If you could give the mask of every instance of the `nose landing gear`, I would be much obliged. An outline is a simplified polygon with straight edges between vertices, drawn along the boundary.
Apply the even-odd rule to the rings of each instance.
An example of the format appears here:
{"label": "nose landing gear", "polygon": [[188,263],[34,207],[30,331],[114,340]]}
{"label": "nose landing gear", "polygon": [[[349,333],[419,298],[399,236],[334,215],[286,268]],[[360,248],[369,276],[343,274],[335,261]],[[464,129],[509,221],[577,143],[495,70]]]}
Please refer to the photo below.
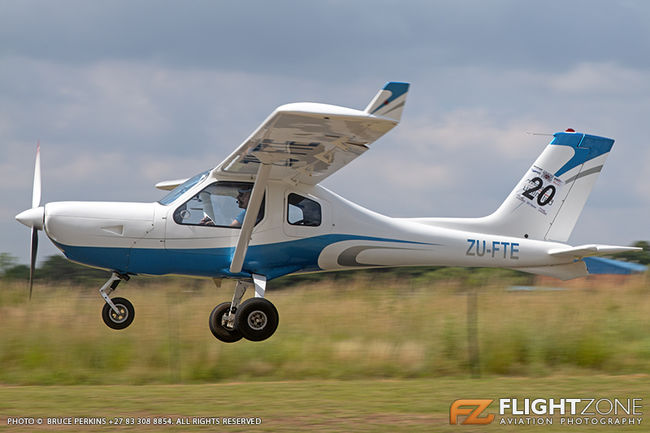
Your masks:
{"label": "nose landing gear", "polygon": [[[239,341],[242,337],[251,341],[263,341],[272,336],[276,330],[279,322],[279,315],[275,306],[269,301],[264,298],[266,282],[266,278],[262,276],[253,274],[253,283],[243,280],[238,280],[232,302],[219,304],[213,310],[209,319],[209,326],[213,335],[221,341],[230,343]],[[251,286],[255,287],[255,297],[242,302],[241,301],[247,289]]]}
{"label": "nose landing gear", "polygon": [[110,299],[109,296],[117,287],[122,280],[128,281],[130,276],[113,272],[110,278],[99,290],[106,303],[103,307],[102,312],[102,319],[107,326],[113,329],[119,330],[127,328],[133,322],[135,315],[134,307],[131,302],[124,298],[118,297]]}

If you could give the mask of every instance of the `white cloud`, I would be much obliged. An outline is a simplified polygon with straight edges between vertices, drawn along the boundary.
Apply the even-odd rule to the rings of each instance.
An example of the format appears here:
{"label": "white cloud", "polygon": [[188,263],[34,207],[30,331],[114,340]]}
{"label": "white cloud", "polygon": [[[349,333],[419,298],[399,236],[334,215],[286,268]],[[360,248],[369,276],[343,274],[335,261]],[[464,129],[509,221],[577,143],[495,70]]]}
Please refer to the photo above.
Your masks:
{"label": "white cloud", "polygon": [[572,95],[586,95],[590,96],[608,94],[620,98],[646,94],[650,89],[650,71],[625,67],[615,63],[580,63],[565,72],[551,75],[547,81],[550,89],[557,92],[565,92]]}
{"label": "white cloud", "polygon": [[[640,158],[641,162],[642,160],[641,166],[645,168],[642,171],[634,173],[635,175],[640,177],[639,181],[634,183],[634,189],[637,191],[639,199],[646,204],[646,206],[650,207],[650,170],[647,168],[650,167],[650,149],[645,148]],[[650,214],[645,216],[650,217]]]}
{"label": "white cloud", "polygon": [[524,119],[513,119],[503,122],[493,117],[485,109],[467,110],[453,110],[435,121],[423,116],[406,120],[346,169],[328,179],[326,185],[350,199],[379,212],[394,216],[482,216],[494,210],[501,202],[548,142],[548,138],[526,134],[526,130],[550,130],[540,123]]}
{"label": "white cloud", "polygon": [[475,109],[458,109],[444,114],[441,120],[436,121],[422,117],[408,122],[407,126],[397,130],[398,139],[415,144],[420,151],[434,148],[438,150],[443,149],[448,153],[466,155],[470,152],[488,152],[506,160],[514,160],[529,153],[526,145],[540,141],[526,132],[545,132],[554,131],[551,126],[525,118],[512,118],[504,122],[491,115],[485,107]]}

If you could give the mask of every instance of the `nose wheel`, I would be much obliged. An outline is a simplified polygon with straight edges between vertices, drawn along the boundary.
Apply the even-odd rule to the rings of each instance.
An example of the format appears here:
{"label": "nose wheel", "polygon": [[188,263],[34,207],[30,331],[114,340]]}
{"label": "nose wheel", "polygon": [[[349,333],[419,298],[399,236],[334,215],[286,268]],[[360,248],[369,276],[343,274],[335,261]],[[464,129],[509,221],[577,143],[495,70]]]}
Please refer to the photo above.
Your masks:
{"label": "nose wheel", "polygon": [[[238,280],[232,302],[228,302],[217,305],[209,316],[209,326],[213,335],[221,341],[230,343],[238,341],[243,338],[252,341],[262,341],[271,337],[277,329],[279,321],[279,315],[275,306],[269,301],[263,297],[265,293],[266,278],[262,276],[253,274],[253,285],[250,281]],[[247,289],[251,286],[255,286],[255,297],[242,302],[241,301]]]}
{"label": "nose wheel", "polygon": [[110,278],[99,290],[101,295],[105,301],[102,311],[102,318],[105,324],[112,329],[119,330],[127,328],[133,322],[135,315],[135,311],[131,302],[124,298],[119,297],[113,298],[109,298],[110,293],[114,291],[122,280],[128,281],[129,276],[113,272]]}
{"label": "nose wheel", "polygon": [[135,313],[134,308],[131,302],[123,298],[117,297],[112,299],[112,301],[118,311],[113,310],[111,306],[107,304],[104,305],[102,311],[102,317],[105,324],[112,329],[120,330],[126,328],[133,322]]}

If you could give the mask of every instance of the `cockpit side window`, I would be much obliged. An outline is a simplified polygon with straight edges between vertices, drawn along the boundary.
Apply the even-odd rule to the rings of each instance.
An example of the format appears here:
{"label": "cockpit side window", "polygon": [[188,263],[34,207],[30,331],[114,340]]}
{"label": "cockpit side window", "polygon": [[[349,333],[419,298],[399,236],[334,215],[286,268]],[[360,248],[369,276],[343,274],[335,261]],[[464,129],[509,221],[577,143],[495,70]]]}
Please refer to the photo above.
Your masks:
{"label": "cockpit side window", "polygon": [[315,201],[303,196],[291,192],[288,197],[288,202],[287,217],[288,223],[292,225],[316,227],[321,225],[322,213],[320,204]]}
{"label": "cockpit side window", "polygon": [[184,193],[207,177],[210,172],[209,170],[204,172],[200,173],[186,181],[172,190],[166,195],[157,203],[164,205],[169,205]]}
{"label": "cockpit side window", "polygon": [[[182,205],[177,208],[173,215],[174,221],[179,224],[190,225],[241,228],[253,185],[252,183],[236,182],[216,182],[206,187]],[[257,218],[256,224],[263,220],[265,200],[263,199]]]}

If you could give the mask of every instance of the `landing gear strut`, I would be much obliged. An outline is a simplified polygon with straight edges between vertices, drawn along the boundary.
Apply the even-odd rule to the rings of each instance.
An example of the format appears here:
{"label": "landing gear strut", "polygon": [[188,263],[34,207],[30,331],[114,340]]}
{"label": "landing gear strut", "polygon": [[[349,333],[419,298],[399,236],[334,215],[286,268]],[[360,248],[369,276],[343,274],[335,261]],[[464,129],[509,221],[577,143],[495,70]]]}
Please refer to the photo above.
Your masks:
{"label": "landing gear strut", "polygon": [[108,327],[118,330],[125,329],[133,322],[135,315],[134,307],[128,299],[117,297],[110,300],[109,296],[117,287],[122,280],[128,281],[130,276],[113,272],[110,278],[99,290],[106,303],[103,307],[102,312],[102,319]]}
{"label": "landing gear strut", "polygon": [[[212,333],[217,339],[228,343],[239,341],[242,337],[251,341],[262,341],[272,336],[276,330],[279,322],[279,316],[277,310],[273,304],[264,298],[266,282],[266,277],[254,274],[253,281],[238,280],[232,302],[220,304],[213,309],[209,319],[209,326]],[[255,288],[255,297],[242,302],[241,301],[247,289],[252,286]]]}

